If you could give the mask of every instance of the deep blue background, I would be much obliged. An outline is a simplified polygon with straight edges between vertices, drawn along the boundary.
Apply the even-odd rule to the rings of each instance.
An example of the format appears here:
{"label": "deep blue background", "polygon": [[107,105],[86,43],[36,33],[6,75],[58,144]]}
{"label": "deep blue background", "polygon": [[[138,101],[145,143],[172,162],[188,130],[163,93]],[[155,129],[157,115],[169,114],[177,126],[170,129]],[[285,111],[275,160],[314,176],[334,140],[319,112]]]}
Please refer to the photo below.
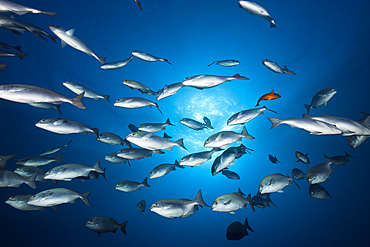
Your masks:
{"label": "deep blue background", "polygon": [[[91,191],[89,208],[79,200],[74,204],[60,205],[58,213],[49,208],[42,212],[21,212],[4,203],[0,204],[0,232],[1,246],[150,246],[350,246],[360,246],[369,241],[369,209],[368,175],[370,171],[368,159],[369,141],[352,150],[344,136],[316,136],[283,124],[270,131],[271,124],[266,117],[288,118],[299,117],[307,111],[302,104],[309,104],[316,92],[331,87],[339,91],[326,106],[311,110],[312,115],[325,114],[357,120],[362,118],[361,111],[370,113],[369,82],[370,33],[369,2],[344,0],[334,1],[261,0],[257,2],[267,9],[283,32],[269,28],[268,21],[250,14],[238,7],[238,1],[207,0],[169,1],[141,0],[143,11],[139,9],[134,0],[117,1],[57,0],[24,1],[18,0],[21,4],[60,13],[55,17],[28,14],[14,18],[39,26],[51,34],[48,25],[58,25],[65,29],[76,28],[75,34],[100,56],[107,56],[107,62],[123,60],[129,57],[134,49],[168,59],[172,65],[163,62],[149,63],[135,58],[124,68],[113,71],[104,71],[97,60],[69,47],[62,48],[51,41],[44,41],[29,32],[17,36],[8,30],[0,29],[0,41],[12,45],[22,45],[22,51],[31,53],[22,61],[17,58],[0,58],[0,62],[11,65],[0,74],[0,84],[28,84],[50,89],[69,97],[75,95],[61,84],[67,80],[82,84],[99,93],[110,95],[111,103],[101,100],[83,99],[87,109],[81,110],[69,104],[62,104],[63,118],[74,120],[99,129],[101,133],[112,132],[124,137],[131,133],[127,127],[129,123],[164,122],[168,118],[177,126],[167,127],[166,132],[176,139],[183,138],[188,152],[177,147],[163,155],[155,154],[150,158],[131,162],[132,166],[111,164],[103,159],[106,154],[118,151],[123,147],[108,145],[95,140],[94,134],[59,135],[35,127],[36,122],[44,118],[61,117],[57,112],[8,101],[0,101],[1,154],[17,154],[5,168],[14,171],[16,159],[37,155],[47,149],[73,141],[63,152],[63,163],[80,163],[92,166],[99,158],[103,167],[107,167],[107,180],[60,182],[59,186],[73,189],[81,193]],[[272,173],[290,174],[292,168],[297,167],[308,172],[303,163],[295,163],[295,150],[310,154],[311,166],[325,162],[322,153],[330,157],[347,152],[356,158],[344,166],[332,166],[334,171],[323,185],[333,197],[324,201],[311,198],[308,193],[308,181],[298,181],[301,189],[292,186],[270,196],[278,208],[257,209],[253,213],[250,208],[238,210],[235,215],[216,212],[204,207],[188,219],[167,219],[149,211],[149,206],[160,199],[175,198],[193,199],[200,188],[205,201],[209,205],[220,195],[237,191],[239,186],[245,194],[256,194],[261,179]],[[255,150],[252,154],[243,156],[231,169],[241,176],[240,181],[230,180],[220,174],[214,177],[210,175],[211,161],[194,168],[179,169],[161,178],[147,181],[151,187],[125,194],[114,189],[115,185],[122,180],[142,181],[156,165],[170,163],[190,153],[204,151],[203,143],[211,134],[228,129],[240,132],[243,126],[226,127],[227,119],[236,112],[254,107],[259,97],[273,89],[281,95],[280,99],[260,103],[278,112],[278,116],[268,111],[245,125],[255,140],[242,140],[244,145]],[[131,96],[144,97],[151,100],[155,98],[130,89],[122,84],[122,80],[136,80],[156,91],[171,83],[180,82],[186,77],[202,74],[209,74],[230,76],[237,73],[249,77],[249,81],[235,80],[211,89],[201,90],[185,87],[175,95],[157,102],[164,115],[154,108],[126,109],[113,106],[114,100]],[[120,223],[128,219],[127,237],[120,232],[103,234],[101,238],[83,225],[94,216],[107,216],[115,219]],[[255,232],[237,242],[229,242],[225,235],[227,226],[234,221],[244,222],[246,216]],[[3,202],[10,196],[23,193],[34,193],[56,187],[50,181],[33,190],[26,185],[15,188],[0,188],[0,198]],[[211,119],[214,130],[195,131],[182,125],[179,120],[186,117],[201,121],[204,115]],[[273,73],[261,64],[267,58],[297,73],[296,76]],[[229,68],[207,64],[224,59],[238,59],[241,65]],[[147,201],[147,211],[140,214],[135,205],[143,198]],[[276,155],[282,164],[274,165],[268,160],[268,154]],[[41,168],[49,171],[56,163]]]}

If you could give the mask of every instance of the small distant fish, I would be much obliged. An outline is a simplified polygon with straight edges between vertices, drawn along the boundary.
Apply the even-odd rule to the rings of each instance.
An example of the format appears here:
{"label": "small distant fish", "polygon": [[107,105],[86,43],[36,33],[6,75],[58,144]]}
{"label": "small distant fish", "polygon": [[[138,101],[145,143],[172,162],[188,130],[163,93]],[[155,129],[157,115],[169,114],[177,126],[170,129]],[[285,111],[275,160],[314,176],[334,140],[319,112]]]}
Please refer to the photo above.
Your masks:
{"label": "small distant fish", "polygon": [[156,97],[157,100],[161,100],[162,99],[173,95],[184,86],[182,83],[172,83],[174,84],[167,85],[162,89],[161,89],[157,92]]}
{"label": "small distant fish", "polygon": [[256,3],[248,1],[239,1],[239,7],[245,10],[252,15],[255,15],[267,20],[270,22],[270,28],[276,27],[277,28],[281,31],[282,31],[276,24],[272,17],[270,15],[265,8],[261,6]]}
{"label": "small distant fish", "polygon": [[204,124],[195,120],[187,118],[184,118],[180,120],[180,124],[181,123],[186,126],[195,130],[203,130],[204,128],[213,129],[214,129],[211,124],[210,120],[208,118],[204,117],[203,120],[207,119],[207,123],[205,120],[205,122]]}
{"label": "small distant fish", "polygon": [[295,75],[297,74],[293,72],[288,69],[287,66],[284,66],[283,70],[276,62],[271,61],[267,59],[264,59],[262,62],[268,69],[276,73],[288,74]]}
{"label": "small distant fish", "polygon": [[138,130],[140,131],[152,133],[157,132],[161,130],[165,129],[166,126],[171,125],[169,126],[174,126],[170,121],[170,119],[168,118],[165,123],[148,123],[142,124],[138,126]]}
{"label": "small distant fish", "polygon": [[61,39],[61,41],[62,49],[67,44],[75,49],[85,53],[86,54],[95,58],[100,62],[105,65],[105,57],[100,57],[95,54],[83,41],[76,36],[74,34],[75,29],[71,29],[67,31],[64,29],[56,25],[52,26],[50,24],[49,28],[53,33]]}
{"label": "small distant fish", "polygon": [[263,100],[267,100],[266,101],[277,99],[281,97],[279,94],[274,93],[274,90],[271,91],[271,92],[264,95],[259,98],[257,103],[256,106],[259,106],[259,102]]}
{"label": "small distant fish", "polygon": [[200,89],[211,88],[219,85],[226,82],[237,79],[242,80],[249,80],[249,78],[236,74],[232,76],[226,76],[206,75],[200,75],[189,77],[184,79],[182,83],[185,86],[196,87],[194,88]]}
{"label": "small distant fish", "polygon": [[43,119],[36,123],[36,127],[60,134],[66,134],[81,133],[88,134],[86,133],[91,132],[94,133],[98,138],[98,132],[99,130],[95,128],[91,128],[80,123],[71,120],[59,118],[52,118],[50,119]]}
{"label": "small distant fish", "polygon": [[14,172],[24,177],[30,177],[35,174],[36,174],[36,176],[35,181],[39,181],[45,183],[46,181],[44,178],[46,172],[40,168],[36,167],[28,166],[23,166],[15,169]]}
{"label": "small distant fish", "polygon": [[135,190],[141,191],[140,190],[140,188],[144,186],[146,187],[150,187],[150,186],[147,182],[147,177],[140,183],[133,181],[122,181],[118,183],[114,188],[120,191],[127,192],[131,192]]}
{"label": "small distant fish", "polygon": [[67,143],[65,144],[64,145],[49,149],[41,153],[39,156],[45,156],[53,154],[58,152],[69,145],[72,141],[72,140]]}
{"label": "small distant fish", "polygon": [[325,188],[318,184],[310,184],[309,189],[309,193],[311,197],[324,200],[325,199],[329,197],[331,198],[331,196]]}
{"label": "small distant fish", "polygon": [[3,70],[7,68],[9,65],[5,64],[0,64],[0,71],[3,72]]}
{"label": "small distant fish", "polygon": [[186,168],[183,166],[179,165],[178,161],[176,159],[174,164],[162,164],[157,166],[150,172],[149,177],[151,179],[162,177],[169,173],[169,172],[174,171],[176,167],[179,168]]}
{"label": "small distant fish", "polygon": [[123,139],[117,135],[113,133],[105,132],[107,133],[102,133],[98,135],[97,140],[104,143],[112,145],[122,145],[122,147],[125,143],[128,147],[132,147],[132,145],[128,141]]}
{"label": "small distant fish", "polygon": [[4,170],[8,161],[12,158],[16,156],[16,154],[12,154],[14,155],[0,155],[0,169],[3,170]]}
{"label": "small distant fish", "polygon": [[87,221],[85,225],[87,228],[95,232],[101,237],[101,234],[104,233],[111,232],[116,233],[117,229],[119,229],[126,235],[127,235],[126,228],[128,221],[126,221],[120,224],[117,223],[117,221],[111,218],[107,217],[94,217]]}
{"label": "small distant fish", "polygon": [[139,148],[125,148],[127,149],[123,149],[118,152],[117,155],[119,158],[123,158],[129,160],[137,160],[152,156],[153,151],[145,149]]}
{"label": "small distant fish", "polygon": [[1,0],[0,3],[0,12],[9,13],[14,13],[18,15],[23,15],[28,13],[37,14],[45,14],[53,17],[59,13],[47,11],[43,11],[30,7],[29,7],[16,3],[5,0]]}
{"label": "small distant fish", "polygon": [[125,80],[124,79],[123,84],[131,88],[132,90],[135,89],[139,90],[142,94],[154,95],[158,94],[157,93],[150,89],[148,87],[141,83],[133,80]]}
{"label": "small distant fish", "polygon": [[216,198],[213,203],[211,207],[212,211],[224,212],[228,212],[232,214],[236,213],[233,211],[243,208],[245,208],[245,210],[248,203],[254,212],[255,210],[251,200],[251,196],[249,193],[247,198],[243,197],[245,195],[239,188],[237,193],[231,193],[222,195]]}
{"label": "small distant fish", "polygon": [[271,162],[275,164],[278,163],[282,163],[275,157],[277,156],[273,157],[270,153],[268,157]]}
{"label": "small distant fish", "polygon": [[291,178],[288,176],[283,175],[279,173],[275,173],[277,174],[273,174],[269,175],[262,179],[259,186],[259,191],[261,194],[278,192],[283,193],[282,189],[288,185],[293,185],[293,183],[300,189],[299,185]]}
{"label": "small distant fish", "polygon": [[304,105],[307,110],[307,114],[309,114],[311,109],[314,108],[316,109],[317,106],[324,105],[326,106],[328,101],[337,93],[337,90],[336,90],[332,88],[326,88],[328,89],[324,89],[316,93],[312,99],[311,103],[310,105],[304,104]]}
{"label": "small distant fish", "polygon": [[270,109],[269,109],[265,106],[264,106],[260,108],[250,109],[238,112],[230,117],[227,122],[227,125],[231,126],[232,125],[243,124],[250,121],[256,117],[262,115],[264,115],[264,111],[267,110],[273,112],[277,114],[278,113],[274,111]]}
{"label": "small distant fish", "polygon": [[0,57],[17,57],[21,59],[22,60],[24,59],[22,58],[26,56],[30,53],[14,53],[3,50],[0,49]]}
{"label": "small distant fish", "polygon": [[151,133],[150,134],[141,132],[136,132],[129,134],[126,138],[128,141],[142,148],[154,151],[163,149],[168,150],[172,150],[173,146],[178,146],[186,150],[186,149],[183,143],[183,138],[180,139],[176,141],[172,141],[155,135]]}
{"label": "small distant fish", "polygon": [[19,210],[24,211],[35,211],[33,210],[44,211],[45,209],[45,207],[41,207],[37,206],[29,205],[27,203],[32,194],[18,194],[20,195],[15,195],[8,198],[5,202],[7,204]]}
{"label": "small distant fish", "polygon": [[183,166],[191,166],[189,167],[199,166],[203,163],[211,159],[214,152],[217,152],[223,150],[220,148],[213,148],[212,150],[208,151],[200,152],[187,155],[180,159],[179,164]]}
{"label": "small distant fish", "polygon": [[223,170],[221,171],[223,175],[224,175],[228,178],[230,179],[239,180],[240,178],[240,176],[236,173],[227,169],[226,167],[225,169],[221,169]]}
{"label": "small distant fish", "polygon": [[25,183],[31,187],[31,188],[36,189],[35,179],[37,175],[35,174],[34,174],[30,177],[24,177],[14,172],[5,170],[0,170],[0,188],[3,187],[18,187],[22,184]]}
{"label": "small distant fish", "polygon": [[53,162],[57,162],[62,163],[61,156],[62,158],[62,154],[60,154],[54,158],[35,157],[30,157],[19,159],[14,164],[26,166],[31,166],[35,167],[47,165]]}
{"label": "small distant fish", "polygon": [[345,155],[343,156],[340,155],[336,156],[330,158],[324,154],[323,154],[325,158],[326,161],[330,162],[335,165],[344,165],[351,160],[348,159],[350,158],[354,158],[354,157],[345,152]]}
{"label": "small distant fish", "polygon": [[129,124],[128,127],[132,132],[139,132],[138,128],[133,124]]}
{"label": "small distant fish", "polygon": [[128,159],[117,156],[117,154],[115,153],[110,153],[105,156],[105,160],[109,161],[109,162],[117,164],[124,163],[128,163],[129,166],[131,166]]}
{"label": "small distant fish", "polygon": [[292,174],[292,178],[295,180],[300,180],[305,178],[305,173],[303,173],[303,171],[297,168],[293,168],[291,172]]}
{"label": "small distant fish", "polygon": [[141,200],[137,205],[137,208],[139,212],[145,212],[146,207],[146,203],[145,200]]}
{"label": "small distant fish", "polygon": [[163,116],[163,114],[159,108],[158,104],[146,99],[138,97],[125,97],[127,98],[118,99],[114,104],[114,106],[117,106],[127,108],[138,108],[142,107],[147,106],[151,108],[152,106],[156,106],[157,108],[160,112]]}
{"label": "small distant fish", "polygon": [[60,109],[61,105],[60,104],[56,104],[50,103],[42,102],[40,103],[27,103],[30,105],[34,107],[39,108],[52,109],[50,110],[56,109],[61,116],[62,114]]}
{"label": "small distant fish", "polygon": [[84,93],[83,97],[88,98],[94,99],[96,100],[100,99],[104,99],[108,101],[109,103],[109,95],[101,95],[86,87],[74,82],[69,81],[65,81],[64,83],[63,81],[63,85],[78,95],[84,92]]}
{"label": "small distant fish", "polygon": [[171,64],[167,59],[161,58],[151,55],[150,54],[138,51],[134,51],[133,50],[132,55],[144,61],[151,62],[162,61],[166,62],[171,65]]}
{"label": "small distant fish", "polygon": [[309,159],[307,155],[309,155],[307,154],[309,153],[305,154],[301,152],[297,151],[296,150],[295,155],[298,160],[295,162],[300,162],[300,161],[304,163],[304,165],[305,163],[308,169],[307,163],[308,164],[310,163]]}
{"label": "small distant fish", "polygon": [[331,174],[334,170],[330,167],[331,162],[326,161],[326,162],[312,167],[308,170],[306,175],[307,181],[311,184],[315,184],[324,182],[329,178],[330,172]]}
{"label": "small distant fish", "polygon": [[241,63],[237,60],[221,60],[219,61],[215,61],[208,65],[209,66],[214,65],[212,64],[220,65],[226,67],[230,67],[235,66],[240,64]]}
{"label": "small distant fish", "polygon": [[252,198],[252,204],[257,207],[263,209],[270,206],[271,205],[275,207],[277,207],[272,201],[270,198],[271,193],[268,193],[262,194],[259,192],[254,196]]}
{"label": "small distant fish", "polygon": [[112,70],[121,68],[125,66],[132,60],[134,56],[132,55],[130,58],[120,61],[108,63],[102,65],[101,68],[101,69],[108,70]]}
{"label": "small distant fish", "polygon": [[238,221],[234,222],[229,225],[227,229],[226,236],[228,240],[239,240],[243,238],[245,236],[249,235],[247,229],[253,232],[254,232],[252,228],[249,226],[247,218],[246,217],[244,225]]}
{"label": "small distant fish", "polygon": [[228,146],[234,142],[243,140],[242,139],[242,137],[249,139],[255,139],[254,137],[250,135],[244,126],[242,131],[241,133],[237,133],[232,131],[222,131],[215,134],[206,139],[204,143],[204,147],[216,147],[227,148]]}
{"label": "small distant fish", "polygon": [[[11,46],[2,42],[0,42],[0,48],[8,49],[12,49],[16,50],[20,52],[22,52],[21,50],[21,46],[19,45],[15,46]],[[0,8],[1,9],[1,6]],[[0,11],[1,13],[1,10]]]}
{"label": "small distant fish", "polygon": [[143,10],[141,6],[141,3],[137,0],[135,0],[136,3],[141,10]]}

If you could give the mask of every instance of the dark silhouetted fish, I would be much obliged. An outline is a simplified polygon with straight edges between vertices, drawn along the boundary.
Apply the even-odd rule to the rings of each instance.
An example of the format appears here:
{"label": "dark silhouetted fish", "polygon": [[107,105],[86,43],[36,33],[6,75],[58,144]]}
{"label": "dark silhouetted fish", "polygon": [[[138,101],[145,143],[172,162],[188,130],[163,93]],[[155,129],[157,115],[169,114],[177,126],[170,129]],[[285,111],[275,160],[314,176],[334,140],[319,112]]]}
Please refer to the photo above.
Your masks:
{"label": "dark silhouetted fish", "polygon": [[254,232],[250,226],[249,226],[247,218],[246,217],[244,225],[241,223],[237,221],[230,224],[227,229],[226,236],[228,240],[239,240],[243,238],[245,236],[249,235],[247,229],[253,232]]}

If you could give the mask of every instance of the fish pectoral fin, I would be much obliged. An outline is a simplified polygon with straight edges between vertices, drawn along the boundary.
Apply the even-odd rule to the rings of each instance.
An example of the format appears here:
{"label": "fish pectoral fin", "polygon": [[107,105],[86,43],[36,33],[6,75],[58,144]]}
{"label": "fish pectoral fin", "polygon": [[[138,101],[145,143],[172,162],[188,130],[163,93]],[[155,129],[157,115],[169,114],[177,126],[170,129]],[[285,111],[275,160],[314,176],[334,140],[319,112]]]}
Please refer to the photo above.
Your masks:
{"label": "fish pectoral fin", "polygon": [[228,200],[228,201],[223,204],[225,205],[229,205],[232,201],[233,200]]}
{"label": "fish pectoral fin", "polygon": [[65,43],[62,39],[61,41],[61,45],[63,49],[67,44],[66,43],[66,41]]}
{"label": "fish pectoral fin", "polygon": [[69,202],[71,203],[75,203],[78,198],[75,199]]}
{"label": "fish pectoral fin", "polygon": [[278,190],[277,192],[281,193],[285,192],[283,190]]}
{"label": "fish pectoral fin", "polygon": [[58,206],[57,205],[55,206],[51,206],[52,209],[56,211],[58,211]]}
{"label": "fish pectoral fin", "polygon": [[146,140],[150,139],[153,135],[154,134],[148,134],[144,136],[143,135],[142,140]]}

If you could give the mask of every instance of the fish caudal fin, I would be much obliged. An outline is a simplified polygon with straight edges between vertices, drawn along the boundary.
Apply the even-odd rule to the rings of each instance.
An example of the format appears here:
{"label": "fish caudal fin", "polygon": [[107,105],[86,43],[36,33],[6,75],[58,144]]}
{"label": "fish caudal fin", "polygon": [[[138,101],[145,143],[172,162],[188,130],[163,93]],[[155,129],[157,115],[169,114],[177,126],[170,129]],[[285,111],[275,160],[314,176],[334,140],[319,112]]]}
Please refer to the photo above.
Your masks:
{"label": "fish caudal fin", "polygon": [[47,11],[44,11],[41,13],[48,15],[52,17],[56,17],[54,16],[58,14],[59,13]]}
{"label": "fish caudal fin", "polygon": [[54,160],[56,162],[63,163],[61,159],[62,155],[62,153],[58,155]]}
{"label": "fish caudal fin", "polygon": [[98,137],[99,135],[98,132],[99,134],[99,129],[95,128],[91,128],[92,132]]}
{"label": "fish caudal fin", "polygon": [[[247,202],[250,206],[255,213],[255,209],[251,199],[251,194],[249,193],[246,199],[247,199]],[[245,206],[246,208],[246,205]]]}
{"label": "fish caudal fin", "polygon": [[19,53],[15,55],[22,60],[24,59],[22,58],[26,56],[30,53]]}
{"label": "fish caudal fin", "polygon": [[174,124],[170,123],[170,119],[168,118],[165,123],[165,124],[174,126]]}
{"label": "fish caudal fin", "polygon": [[187,150],[183,143],[183,138],[180,139],[175,142],[175,143],[182,148],[186,150]]}
{"label": "fish caudal fin", "polygon": [[62,115],[61,110],[61,105],[60,104],[56,104],[55,107],[55,108],[58,112],[61,116]]}
{"label": "fish caudal fin", "polygon": [[98,59],[103,65],[106,64],[105,59],[107,58],[105,57],[98,57]]}
{"label": "fish caudal fin", "polygon": [[126,221],[122,223],[119,225],[119,227],[124,234],[127,235],[126,228],[128,221]]}
{"label": "fish caudal fin", "polygon": [[142,182],[141,184],[146,187],[150,187],[150,186],[147,182],[147,176]]}
{"label": "fish caudal fin", "polygon": [[194,202],[198,203],[196,204],[199,205],[209,207],[204,201],[202,195],[201,196],[201,191],[200,189],[197,193],[196,198],[195,197]]}
{"label": "fish caudal fin", "polygon": [[253,229],[249,226],[247,218],[246,217],[244,225],[246,228],[247,229],[253,232],[255,231],[253,230],[251,230]]}
{"label": "fish caudal fin", "polygon": [[185,168],[185,166],[180,165],[178,161],[176,159],[174,164],[175,166],[176,167],[181,168]]}
{"label": "fish caudal fin", "polygon": [[284,72],[288,74],[295,75],[297,74],[294,72],[289,70],[286,65],[285,65],[283,69]]}
{"label": "fish caudal fin", "polygon": [[34,174],[30,177],[25,180],[25,183],[31,187],[31,188],[36,189],[36,187],[35,180],[37,175],[36,173]]}
{"label": "fish caudal fin", "polygon": [[82,200],[83,200],[84,203],[88,206],[90,206],[90,203],[88,197],[90,195],[91,191],[89,191],[80,195]]}
{"label": "fish caudal fin", "polygon": [[275,24],[274,20],[271,20],[270,23],[270,28],[274,28],[274,27],[278,28],[282,33],[283,31]]}
{"label": "fish caudal fin", "polygon": [[75,106],[81,109],[85,109],[86,107],[81,100],[83,97],[85,93],[84,90],[82,93],[71,99],[71,103]]}
{"label": "fish caudal fin", "polygon": [[241,133],[245,138],[250,139],[255,139],[255,137],[251,136],[246,129],[244,125],[242,132]]}
{"label": "fish caudal fin", "polygon": [[307,114],[309,114],[311,109],[312,109],[311,105],[304,104],[304,105],[307,110]]}
{"label": "fish caudal fin", "polygon": [[282,120],[275,118],[269,117],[268,119],[272,124],[271,128],[269,129],[272,129],[277,126],[281,124],[282,122]]}
{"label": "fish caudal fin", "polygon": [[103,98],[109,102],[110,104],[109,97],[111,96],[107,95],[103,95]]}
{"label": "fish caudal fin", "polygon": [[22,52],[21,49],[21,45],[16,45],[18,46],[14,46],[13,49],[20,51],[18,52]]}
{"label": "fish caudal fin", "polygon": [[162,115],[163,115],[163,114],[158,105],[158,104],[155,103],[155,105]]}
{"label": "fish caudal fin", "polygon": [[100,166],[100,159],[98,159],[95,164],[94,164],[92,168],[95,169],[93,170],[99,173],[102,174],[106,173],[104,171]]}

